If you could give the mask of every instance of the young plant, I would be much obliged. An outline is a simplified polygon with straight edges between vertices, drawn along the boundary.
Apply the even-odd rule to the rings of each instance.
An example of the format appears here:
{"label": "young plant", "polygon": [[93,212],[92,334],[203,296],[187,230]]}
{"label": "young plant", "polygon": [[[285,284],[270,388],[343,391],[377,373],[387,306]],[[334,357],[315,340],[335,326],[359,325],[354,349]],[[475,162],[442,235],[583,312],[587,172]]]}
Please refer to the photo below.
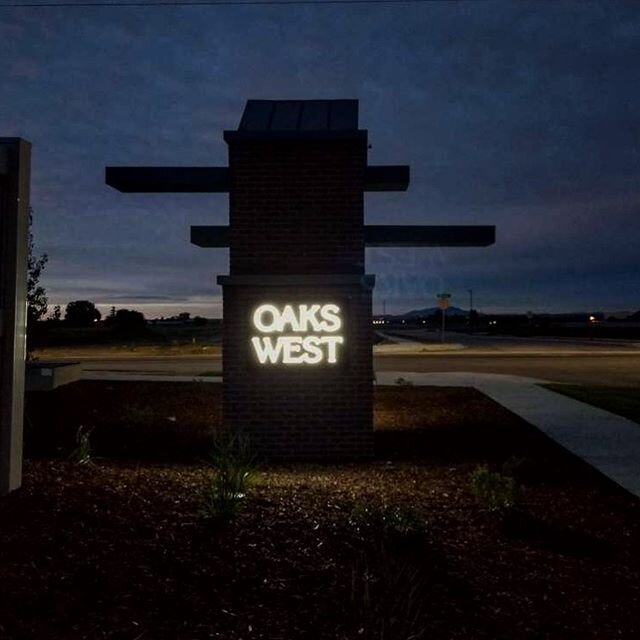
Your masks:
{"label": "young plant", "polygon": [[76,445],[69,456],[70,460],[78,464],[87,464],[91,462],[91,455],[92,449],[90,439],[94,427],[85,429],[81,424],[76,433]]}
{"label": "young plant", "polygon": [[425,603],[429,598],[429,581],[422,568],[409,561],[383,553],[383,558],[379,556],[375,559],[365,557],[352,567],[351,592],[351,605],[359,623],[358,636],[366,640],[418,640],[426,637]]}
{"label": "young plant", "polygon": [[202,501],[203,512],[208,516],[226,520],[233,518],[246,496],[257,470],[255,456],[252,452],[248,438],[244,434],[238,433],[234,434],[224,433],[215,437],[211,453],[207,463],[214,471],[209,476],[203,492]]}
{"label": "young plant", "polygon": [[351,514],[349,521],[358,538],[363,541],[374,542],[379,541],[385,544],[390,543],[405,543],[412,540],[418,540],[425,532],[426,524],[421,515],[411,508],[393,505],[386,505],[382,507],[356,507]]}
{"label": "young plant", "polygon": [[359,507],[352,512],[349,520],[361,545],[359,558],[352,567],[351,593],[351,603],[359,625],[358,635],[365,640],[416,640],[425,637],[425,627],[424,604],[429,598],[429,580],[423,563],[425,550],[423,545],[426,523],[420,514],[411,508],[399,506]]}
{"label": "young plant", "polygon": [[528,462],[526,458],[516,456],[512,456],[504,461],[501,467],[501,471],[502,475],[513,478],[518,478],[523,468],[526,468]]}
{"label": "young plant", "polygon": [[521,492],[520,487],[516,480],[512,477],[504,475],[498,472],[491,471],[486,465],[481,465],[476,468],[471,476],[471,490],[478,500],[487,507],[489,511],[496,513],[505,513],[513,510],[518,506]]}

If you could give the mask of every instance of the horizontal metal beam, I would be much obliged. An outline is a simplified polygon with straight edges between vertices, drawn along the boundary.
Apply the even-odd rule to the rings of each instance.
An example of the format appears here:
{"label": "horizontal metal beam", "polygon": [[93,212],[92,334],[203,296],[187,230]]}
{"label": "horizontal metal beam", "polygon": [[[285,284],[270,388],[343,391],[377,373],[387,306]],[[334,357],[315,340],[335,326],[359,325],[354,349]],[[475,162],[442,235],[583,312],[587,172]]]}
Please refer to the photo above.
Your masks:
{"label": "horizontal metal beam", "polygon": [[239,275],[219,275],[216,283],[224,286],[249,287],[276,287],[289,286],[302,287],[347,286],[359,285],[369,289],[373,288],[375,281],[375,275],[369,274],[294,274],[288,275],[243,274]]}
{"label": "horizontal metal beam", "polygon": [[410,167],[407,165],[390,165],[386,166],[369,166],[366,168],[365,183],[365,191],[406,191],[409,185],[410,179]]}
{"label": "horizontal metal beam", "polygon": [[[368,225],[364,227],[365,233],[365,245],[371,247],[480,247],[495,244],[495,226],[447,225],[443,226],[427,225],[404,226],[392,225]],[[230,228],[226,226],[191,226],[191,243],[204,248],[224,248],[229,246],[230,238]]]}
{"label": "horizontal metal beam", "polygon": [[229,247],[230,239],[229,241],[230,230],[230,226],[191,226],[191,244],[206,248],[224,248]]}
{"label": "horizontal metal beam", "polygon": [[413,225],[409,226],[393,225],[366,225],[365,230],[365,245],[371,247],[480,247],[495,244],[495,226],[455,225]]}
{"label": "horizontal metal beam", "polygon": [[[132,193],[211,193],[228,192],[230,187],[229,167],[116,167],[110,166],[105,169],[105,183],[121,192]],[[365,183],[365,191],[407,191],[410,179],[410,167],[405,165],[389,166],[370,166],[366,168]]]}
{"label": "horizontal metal beam", "polygon": [[144,193],[217,193],[229,191],[229,169],[225,167],[105,167],[105,183],[121,192],[131,193],[135,192]]}

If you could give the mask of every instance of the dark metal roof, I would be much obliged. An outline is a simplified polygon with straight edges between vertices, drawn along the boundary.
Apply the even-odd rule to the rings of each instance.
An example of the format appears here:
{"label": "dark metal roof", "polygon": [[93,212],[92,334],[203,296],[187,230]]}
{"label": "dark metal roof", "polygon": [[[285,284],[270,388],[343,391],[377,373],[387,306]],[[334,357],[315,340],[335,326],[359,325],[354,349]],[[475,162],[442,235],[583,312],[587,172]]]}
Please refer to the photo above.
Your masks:
{"label": "dark metal roof", "polygon": [[248,139],[334,139],[353,138],[366,139],[367,132],[358,129],[358,99],[340,99],[338,100],[248,100],[237,131],[225,131],[224,137],[226,141]]}
{"label": "dark metal roof", "polygon": [[358,101],[350,98],[340,100],[248,100],[238,130],[241,131],[337,131],[358,130]]}

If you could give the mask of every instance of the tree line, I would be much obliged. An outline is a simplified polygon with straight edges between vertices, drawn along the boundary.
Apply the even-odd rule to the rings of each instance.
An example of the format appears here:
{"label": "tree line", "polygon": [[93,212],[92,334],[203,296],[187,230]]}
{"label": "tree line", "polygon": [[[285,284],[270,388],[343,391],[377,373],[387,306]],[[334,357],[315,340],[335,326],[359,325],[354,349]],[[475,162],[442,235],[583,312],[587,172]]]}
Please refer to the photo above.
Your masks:
{"label": "tree line", "polygon": [[[33,231],[33,209],[29,208],[28,256],[27,273],[27,346],[30,354],[36,326],[42,322],[57,324],[64,324],[70,327],[90,327],[100,322],[102,315],[93,302],[85,300],[78,300],[70,302],[66,306],[63,319],[61,305],[55,305],[52,313],[47,319],[48,307],[48,300],[45,288],[40,283],[40,279],[48,261],[48,255],[44,253],[39,255],[35,254],[35,245]],[[105,318],[103,325],[117,331],[130,334],[141,333],[146,330],[146,320],[142,312],[126,309],[117,309],[113,306],[109,315]]]}
{"label": "tree line", "polygon": [[110,313],[103,319],[100,311],[93,302],[86,300],[78,300],[67,303],[63,317],[61,305],[55,305],[51,316],[45,321],[54,324],[64,324],[70,327],[85,328],[94,326],[102,320],[102,325],[114,329],[126,330],[130,332],[146,330],[146,319],[143,313],[135,310],[111,308]]}

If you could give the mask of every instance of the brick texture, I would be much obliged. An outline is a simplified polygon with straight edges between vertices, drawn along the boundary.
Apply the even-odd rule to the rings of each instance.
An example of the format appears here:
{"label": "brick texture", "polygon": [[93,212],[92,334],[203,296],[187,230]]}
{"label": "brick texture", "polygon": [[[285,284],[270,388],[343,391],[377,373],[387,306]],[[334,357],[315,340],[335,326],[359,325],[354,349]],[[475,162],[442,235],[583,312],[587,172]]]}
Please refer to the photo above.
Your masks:
{"label": "brick texture", "polygon": [[[354,460],[372,456],[372,409],[371,290],[357,283],[332,287],[322,282],[322,274],[364,274],[363,196],[367,145],[362,141],[239,141],[229,142],[229,162],[232,184],[230,194],[230,275],[264,275],[265,286],[224,285],[224,352],[223,356],[224,422],[229,429],[247,432],[261,457],[274,460]],[[259,365],[251,352],[250,338],[256,333],[251,324],[252,311],[261,303],[335,303],[342,306],[345,342],[336,365]],[[317,275],[317,283],[303,287],[269,285],[269,275]]]}
{"label": "brick texture", "polygon": [[260,273],[281,274],[364,273],[364,186],[366,163],[366,143],[359,141],[243,141],[230,143],[229,164],[231,170],[230,215],[231,238],[230,249],[230,274]]}

